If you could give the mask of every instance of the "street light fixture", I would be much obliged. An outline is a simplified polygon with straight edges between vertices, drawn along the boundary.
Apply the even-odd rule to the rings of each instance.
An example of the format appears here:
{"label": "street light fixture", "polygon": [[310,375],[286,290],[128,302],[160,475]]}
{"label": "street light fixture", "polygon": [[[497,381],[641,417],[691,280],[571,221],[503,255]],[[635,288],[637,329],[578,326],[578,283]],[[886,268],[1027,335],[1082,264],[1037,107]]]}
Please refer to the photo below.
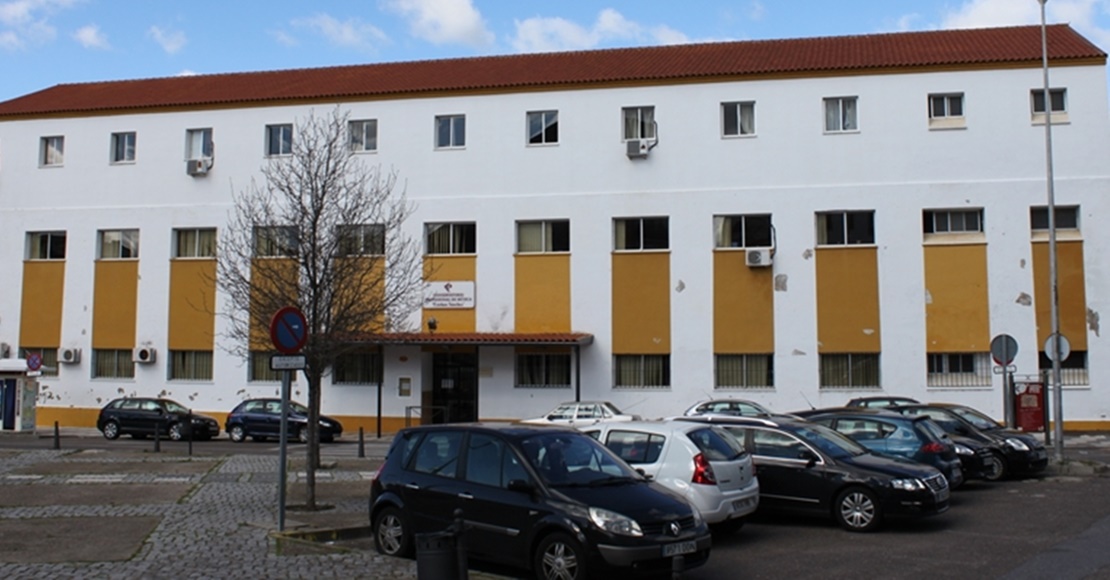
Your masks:
{"label": "street light fixture", "polygon": [[1063,462],[1063,436],[1062,387],[1060,361],[1062,338],[1060,334],[1056,226],[1056,216],[1052,146],[1052,109],[1050,95],[1046,14],[1046,0],[1038,0],[1040,7],[1043,79],[1043,94],[1045,113],[1045,142],[1047,206],[1049,235],[1049,262],[1051,322],[1051,334],[1049,345],[1053,352],[1046,353],[1052,364],[1051,384],[1053,415],[1053,439],[1055,459],[1057,463]]}

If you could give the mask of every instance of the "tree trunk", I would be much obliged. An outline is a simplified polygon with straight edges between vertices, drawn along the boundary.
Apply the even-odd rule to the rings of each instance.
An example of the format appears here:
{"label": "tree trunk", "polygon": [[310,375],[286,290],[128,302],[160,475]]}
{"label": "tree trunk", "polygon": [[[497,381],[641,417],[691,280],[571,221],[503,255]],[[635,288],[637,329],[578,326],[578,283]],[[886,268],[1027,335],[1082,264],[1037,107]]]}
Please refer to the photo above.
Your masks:
{"label": "tree trunk", "polygon": [[308,407],[309,411],[307,428],[308,438],[306,445],[306,510],[316,510],[316,471],[320,463],[319,434],[320,404],[320,391],[321,377],[318,371],[314,371],[307,377],[309,386],[308,401]]}

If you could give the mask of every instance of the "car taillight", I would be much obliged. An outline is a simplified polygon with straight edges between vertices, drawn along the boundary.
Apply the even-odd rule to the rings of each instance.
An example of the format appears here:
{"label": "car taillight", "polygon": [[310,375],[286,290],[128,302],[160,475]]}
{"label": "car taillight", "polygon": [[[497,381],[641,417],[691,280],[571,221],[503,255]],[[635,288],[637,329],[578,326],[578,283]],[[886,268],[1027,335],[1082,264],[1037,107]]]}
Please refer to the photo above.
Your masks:
{"label": "car taillight", "polygon": [[692,479],[692,483],[699,484],[713,485],[717,484],[713,468],[703,454],[700,453],[694,456],[694,473]]}
{"label": "car taillight", "polygon": [[939,442],[929,442],[922,446],[920,450],[923,453],[932,453],[939,454],[944,452],[945,448],[943,444]]}

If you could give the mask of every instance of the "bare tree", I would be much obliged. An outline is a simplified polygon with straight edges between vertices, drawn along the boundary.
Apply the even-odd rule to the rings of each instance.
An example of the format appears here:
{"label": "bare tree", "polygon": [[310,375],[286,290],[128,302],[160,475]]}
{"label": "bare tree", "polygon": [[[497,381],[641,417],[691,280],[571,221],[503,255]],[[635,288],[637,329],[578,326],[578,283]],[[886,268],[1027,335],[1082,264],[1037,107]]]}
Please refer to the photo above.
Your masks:
{"label": "bare tree", "polygon": [[[322,380],[344,355],[358,351],[357,337],[366,333],[407,330],[403,326],[419,305],[423,281],[421,251],[416,241],[404,235],[402,226],[413,210],[403,191],[398,193],[396,173],[369,166],[353,153],[348,134],[348,115],[336,109],[324,116],[310,115],[298,123],[290,145],[290,155],[268,159],[261,169],[261,176],[241,192],[233,192],[234,206],[220,241],[216,283],[228,300],[220,314],[228,320],[224,348],[249,360],[252,353],[273,351],[268,331],[271,318],[283,306],[297,306],[306,316],[308,340],[302,352],[306,359],[305,377],[308,384],[307,509],[316,509],[315,476],[319,463],[319,423]],[[250,361],[258,369],[261,359]]]}

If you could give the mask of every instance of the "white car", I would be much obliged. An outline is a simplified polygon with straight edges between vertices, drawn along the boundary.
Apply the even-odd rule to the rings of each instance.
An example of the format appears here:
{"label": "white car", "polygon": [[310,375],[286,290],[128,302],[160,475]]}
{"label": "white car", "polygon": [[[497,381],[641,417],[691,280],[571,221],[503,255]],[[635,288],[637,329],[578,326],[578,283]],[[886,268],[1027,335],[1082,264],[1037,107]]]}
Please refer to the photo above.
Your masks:
{"label": "white car", "polygon": [[592,425],[601,421],[629,421],[640,420],[641,416],[622,413],[615,405],[606,401],[563,402],[550,412],[539,417],[521,420],[522,423],[539,424],[554,424],[575,426]]}
{"label": "white car", "polygon": [[751,417],[773,417],[775,413],[761,404],[746,399],[714,399],[712,400],[702,401],[692,406],[685,411],[684,416],[696,416],[712,414],[718,414]]}
{"label": "white car", "polygon": [[757,509],[759,502],[759,484],[755,474],[752,458],[738,439],[726,430],[717,426],[680,420],[616,422],[578,428],[599,440],[629,464],[662,485],[680,494],[697,508],[707,523],[728,531],[740,529],[746,517]]}

